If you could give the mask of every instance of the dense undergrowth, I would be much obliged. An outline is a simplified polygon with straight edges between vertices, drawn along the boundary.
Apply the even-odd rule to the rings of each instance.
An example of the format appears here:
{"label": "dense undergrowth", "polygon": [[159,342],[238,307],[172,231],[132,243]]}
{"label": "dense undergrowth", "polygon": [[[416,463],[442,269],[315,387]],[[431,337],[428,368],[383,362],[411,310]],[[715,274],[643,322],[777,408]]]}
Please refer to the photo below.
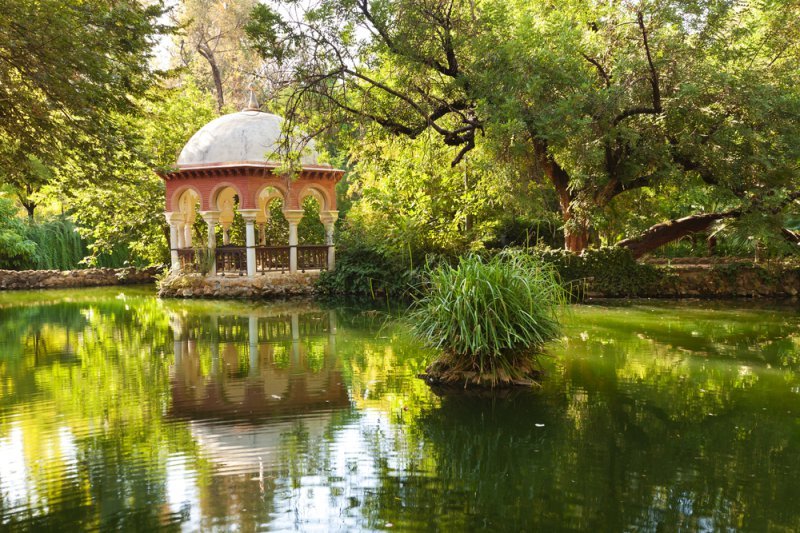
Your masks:
{"label": "dense undergrowth", "polygon": [[[70,270],[85,267],[89,265],[103,267],[117,267],[124,266],[128,256],[126,249],[119,247],[112,253],[93,256],[87,242],[81,238],[74,223],[66,216],[57,216],[34,222],[27,221],[16,216],[16,207],[8,200],[0,198],[0,269],[21,270]],[[87,257],[91,258],[91,262],[87,261]]]}
{"label": "dense undergrowth", "polygon": [[[317,287],[322,294],[382,297],[387,295],[396,297],[411,296],[415,287],[425,280],[428,271],[420,266],[442,264],[457,265],[460,256],[452,255],[432,254],[414,261],[411,255],[391,254],[363,243],[353,242],[337,247],[336,270],[323,273]],[[572,298],[577,300],[584,297],[589,287],[595,292],[609,296],[621,296],[632,297],[641,294],[660,279],[662,274],[657,267],[636,261],[626,249],[609,247],[588,249],[579,255],[564,250],[545,247],[513,248],[515,254],[529,256],[551,266]],[[479,255],[488,258],[512,250],[507,248],[505,252],[483,250]]]}

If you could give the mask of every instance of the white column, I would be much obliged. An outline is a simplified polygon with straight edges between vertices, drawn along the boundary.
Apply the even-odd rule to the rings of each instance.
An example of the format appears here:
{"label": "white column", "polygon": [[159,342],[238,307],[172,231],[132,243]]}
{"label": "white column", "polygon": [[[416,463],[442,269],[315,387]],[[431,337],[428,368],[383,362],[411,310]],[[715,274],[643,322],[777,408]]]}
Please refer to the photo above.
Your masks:
{"label": "white column", "polygon": [[180,271],[180,261],[178,253],[178,248],[180,247],[178,226],[179,222],[183,222],[183,217],[182,213],[176,212],[165,212],[165,218],[170,227],[170,248],[171,268],[172,272],[176,273]]}
{"label": "white column", "polygon": [[297,228],[298,224],[294,222],[289,222],[289,236],[290,258],[290,265],[289,272],[296,272],[298,268],[298,256],[297,252],[298,240],[298,235]]}
{"label": "white column", "polygon": [[298,365],[300,361],[300,342],[299,321],[299,317],[298,313],[291,313],[291,323],[292,345],[292,361],[294,365]]}
{"label": "white column", "polygon": [[298,235],[297,229],[303,215],[303,210],[284,210],[283,212],[286,219],[289,224],[289,236],[290,258],[290,272],[296,272],[298,264],[297,257]]}
{"label": "white column", "polygon": [[247,271],[247,276],[255,276],[256,272],[255,232],[254,224],[258,211],[257,209],[240,209],[239,211],[244,219],[246,226],[246,249]]}
{"label": "white column", "polygon": [[339,211],[325,211],[320,213],[320,218],[324,226],[326,235],[326,243],[328,247],[328,264],[327,266],[328,270],[334,270],[335,266],[335,257],[334,234],[335,223],[338,218]]}
{"label": "white column", "polygon": [[336,334],[337,332],[335,311],[331,310],[328,312],[329,324],[329,329],[328,342],[329,354],[333,360],[335,360],[336,350]]}
{"label": "white column", "polygon": [[220,342],[219,335],[219,331],[218,316],[212,314],[210,322],[210,340],[211,366],[210,375],[215,377],[219,371],[220,362],[219,359],[219,346]]}
{"label": "white column", "polygon": [[181,249],[185,248],[185,223],[182,219],[177,222],[176,226],[177,232],[177,249]]}
{"label": "white column", "polygon": [[184,225],[184,248],[192,248],[192,237],[193,221],[187,221]]}
{"label": "white column", "polygon": [[216,238],[215,231],[216,225],[219,220],[220,212],[218,211],[203,211],[200,213],[207,226],[207,247],[208,259],[210,262],[209,275],[216,275],[216,256],[215,252],[216,246]]}

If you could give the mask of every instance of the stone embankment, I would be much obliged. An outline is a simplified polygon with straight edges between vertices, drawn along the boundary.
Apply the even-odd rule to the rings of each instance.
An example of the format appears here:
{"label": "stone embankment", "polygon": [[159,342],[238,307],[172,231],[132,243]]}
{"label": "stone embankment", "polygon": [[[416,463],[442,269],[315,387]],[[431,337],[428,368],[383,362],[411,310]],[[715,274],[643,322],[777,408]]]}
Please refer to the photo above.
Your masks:
{"label": "stone embankment", "polygon": [[69,288],[154,283],[163,269],[160,265],[146,268],[139,268],[131,267],[114,269],[108,268],[98,268],[67,271],[51,270],[30,270],[22,271],[0,270],[0,290],[17,290],[40,289]]}
{"label": "stone embankment", "polygon": [[271,273],[266,275],[253,277],[239,276],[224,277],[220,276],[205,276],[198,274],[192,274],[170,275],[160,283],[159,296],[164,297],[191,298],[248,299],[279,298],[298,296],[308,296],[314,294],[314,285],[319,275],[319,271],[309,271],[292,273]]}
{"label": "stone embankment", "polygon": [[785,263],[755,263],[750,261],[687,260],[650,262],[661,274],[661,278],[655,283],[645,288],[635,296],[662,298],[797,298],[800,294],[800,265]]}

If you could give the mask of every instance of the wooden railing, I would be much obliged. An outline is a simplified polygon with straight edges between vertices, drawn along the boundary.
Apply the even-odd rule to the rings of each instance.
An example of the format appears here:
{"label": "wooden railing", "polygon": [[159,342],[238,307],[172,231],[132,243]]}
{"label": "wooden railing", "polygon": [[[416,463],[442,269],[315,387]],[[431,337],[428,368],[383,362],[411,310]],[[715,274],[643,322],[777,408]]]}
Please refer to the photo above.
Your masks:
{"label": "wooden railing", "polygon": [[297,247],[298,270],[304,271],[307,269],[318,269],[322,270],[327,269],[328,261],[328,245],[303,245]]}
{"label": "wooden railing", "polygon": [[182,272],[194,272],[198,270],[198,264],[196,258],[196,250],[189,248],[182,249],[177,250],[179,260],[180,268]]}
{"label": "wooden railing", "polygon": [[[290,267],[290,246],[275,247],[259,246],[255,248],[256,262],[255,269],[257,273],[278,272],[287,272]],[[216,271],[218,275],[234,274],[244,276],[247,272],[247,248],[238,246],[221,246],[216,249],[215,257]],[[313,269],[327,270],[328,264],[328,245],[302,245],[297,247],[297,268],[302,271]],[[187,272],[197,272],[197,251],[190,249],[178,250],[182,269]]]}
{"label": "wooden railing", "polygon": [[256,249],[256,272],[265,273],[271,271],[277,271],[284,272],[290,269],[290,248],[285,246],[283,247],[276,247],[258,246]]}
{"label": "wooden railing", "polygon": [[247,274],[246,247],[225,246],[216,248],[216,271],[218,275],[233,274],[237,274],[241,276]]}

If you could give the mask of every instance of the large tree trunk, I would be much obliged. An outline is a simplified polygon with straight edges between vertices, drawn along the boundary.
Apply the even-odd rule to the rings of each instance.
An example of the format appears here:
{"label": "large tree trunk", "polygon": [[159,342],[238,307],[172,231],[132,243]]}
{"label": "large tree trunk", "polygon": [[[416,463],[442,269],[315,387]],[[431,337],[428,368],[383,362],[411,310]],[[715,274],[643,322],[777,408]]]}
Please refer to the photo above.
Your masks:
{"label": "large tree trunk", "polygon": [[657,224],[644,231],[641,235],[620,241],[617,246],[629,249],[634,258],[638,258],[666,244],[696,232],[705,231],[716,221],[741,215],[741,211],[737,210],[727,211],[728,212],[692,215],[686,217]]}
{"label": "large tree trunk", "polygon": [[583,226],[576,229],[570,229],[565,227],[564,232],[565,248],[569,251],[576,253],[580,253],[588,247],[589,243],[589,230],[587,226]]}
{"label": "large tree trunk", "polygon": [[577,220],[573,207],[573,196],[569,188],[569,177],[566,171],[548,154],[546,142],[535,138],[533,142],[538,164],[552,184],[557,194],[564,227],[565,248],[571,252],[580,253],[589,246],[589,227],[587,222],[583,220]]}

